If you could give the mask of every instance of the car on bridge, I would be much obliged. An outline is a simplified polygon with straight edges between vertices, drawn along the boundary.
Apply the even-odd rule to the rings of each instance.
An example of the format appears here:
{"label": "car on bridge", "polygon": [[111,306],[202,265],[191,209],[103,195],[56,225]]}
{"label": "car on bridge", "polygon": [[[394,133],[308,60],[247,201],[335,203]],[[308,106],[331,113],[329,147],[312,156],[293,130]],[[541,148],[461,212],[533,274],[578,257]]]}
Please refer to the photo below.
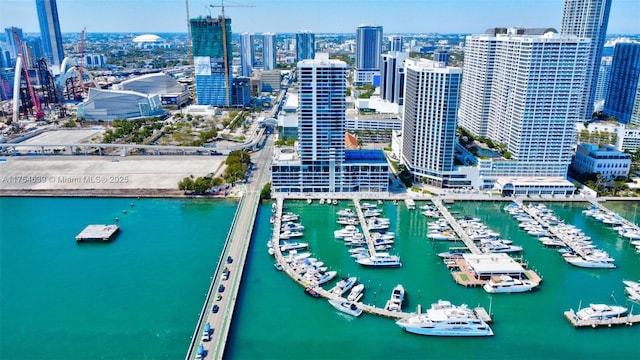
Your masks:
{"label": "car on bridge", "polygon": [[223,284],[220,284],[219,289],[218,287],[218,292],[220,293],[224,292],[225,288]]}
{"label": "car on bridge", "polygon": [[216,304],[214,304],[212,308],[212,313],[217,313],[219,310],[219,306]]}
{"label": "car on bridge", "polygon": [[229,264],[233,262],[233,258],[229,255],[226,260]]}

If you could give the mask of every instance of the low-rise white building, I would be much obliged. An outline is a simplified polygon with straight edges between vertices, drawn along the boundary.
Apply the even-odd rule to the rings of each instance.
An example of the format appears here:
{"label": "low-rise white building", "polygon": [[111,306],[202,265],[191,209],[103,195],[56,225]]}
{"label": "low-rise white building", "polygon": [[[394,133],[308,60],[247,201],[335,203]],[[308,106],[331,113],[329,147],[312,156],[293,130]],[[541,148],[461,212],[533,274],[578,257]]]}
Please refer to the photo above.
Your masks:
{"label": "low-rise white building", "polygon": [[583,174],[599,174],[606,179],[614,179],[618,177],[627,177],[629,173],[631,164],[631,154],[620,152],[614,146],[610,145],[600,148],[596,145],[592,144],[580,144],[577,148],[575,157],[571,165],[574,171]]}

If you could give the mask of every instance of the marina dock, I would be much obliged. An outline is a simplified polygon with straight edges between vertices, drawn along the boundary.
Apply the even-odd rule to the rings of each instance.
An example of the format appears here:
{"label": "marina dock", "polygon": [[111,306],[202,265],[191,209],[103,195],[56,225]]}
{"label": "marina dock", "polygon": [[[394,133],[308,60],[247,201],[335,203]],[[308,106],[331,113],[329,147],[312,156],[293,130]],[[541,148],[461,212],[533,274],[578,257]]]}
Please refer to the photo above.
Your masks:
{"label": "marina dock", "polygon": [[443,205],[441,199],[434,198],[432,201],[449,224],[464,243],[467,248],[474,254],[480,254],[482,253],[473,241],[459,224],[453,217],[449,212],[447,208]]}
{"label": "marina dock", "polygon": [[627,326],[631,326],[636,323],[640,323],[640,314],[636,315],[628,315],[616,317],[608,319],[596,320],[587,320],[579,319],[573,309],[566,311],[564,313],[565,318],[576,328],[586,327],[590,327],[594,328],[602,326],[606,326],[609,327],[623,325]]}
{"label": "marina dock", "polygon": [[75,238],[77,242],[88,241],[110,241],[116,235],[120,228],[116,225],[88,225],[85,229],[80,232]]}
{"label": "marina dock", "polygon": [[370,256],[374,256],[376,252],[375,249],[375,244],[370,232],[367,226],[366,218],[365,218],[361,208],[359,199],[357,198],[353,200],[355,207],[357,215],[358,213],[359,222],[360,222],[363,234],[367,243],[368,251]]}
{"label": "marina dock", "polygon": [[[302,278],[301,274],[297,273],[287,262],[282,254],[279,246],[273,246],[276,263],[282,265],[284,274],[285,273],[298,284],[304,288],[310,287],[323,298],[329,300],[334,300],[347,301],[347,299],[337,295],[328,290],[314,284],[311,284]],[[374,315],[395,319],[400,319],[412,315],[412,313],[405,312],[391,311],[370,304],[358,303],[364,312]],[[274,229],[272,239],[273,244],[278,244],[280,240],[279,237],[279,231],[281,224],[281,219],[284,202],[282,197],[278,197],[276,201],[276,211],[274,215],[274,221],[273,225]],[[482,306],[474,309],[476,312],[484,321],[491,322],[491,318],[488,312]],[[370,252],[375,252],[373,242],[369,232],[364,225],[362,226],[369,248]],[[356,210],[360,219],[361,223],[366,223],[359,203],[359,199],[354,199]]]}

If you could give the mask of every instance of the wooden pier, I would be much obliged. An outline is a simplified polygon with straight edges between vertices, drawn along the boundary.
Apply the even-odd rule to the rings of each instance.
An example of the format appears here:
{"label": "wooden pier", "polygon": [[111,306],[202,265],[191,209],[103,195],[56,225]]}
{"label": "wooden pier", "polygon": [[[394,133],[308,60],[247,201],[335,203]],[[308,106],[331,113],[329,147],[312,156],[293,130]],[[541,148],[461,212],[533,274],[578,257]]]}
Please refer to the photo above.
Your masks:
{"label": "wooden pier", "polygon": [[594,320],[588,319],[590,320],[579,319],[573,309],[566,311],[564,313],[565,318],[576,328],[586,327],[590,327],[594,328],[602,326],[606,326],[608,327],[624,325],[627,326],[631,326],[636,323],[640,323],[640,315],[634,315],[630,314],[628,315],[611,318],[610,319]]}
{"label": "wooden pier", "polygon": [[77,242],[88,241],[107,241],[111,240],[119,230],[119,226],[115,225],[88,225],[85,229],[78,234],[75,238]]}

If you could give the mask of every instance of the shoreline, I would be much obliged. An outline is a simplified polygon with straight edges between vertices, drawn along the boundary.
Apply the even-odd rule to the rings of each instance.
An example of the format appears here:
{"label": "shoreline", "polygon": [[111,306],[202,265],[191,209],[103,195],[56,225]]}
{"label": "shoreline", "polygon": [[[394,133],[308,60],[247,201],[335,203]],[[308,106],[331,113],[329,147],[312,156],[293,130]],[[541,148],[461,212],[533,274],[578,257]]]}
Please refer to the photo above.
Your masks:
{"label": "shoreline", "polygon": [[[0,189],[0,197],[92,197],[99,198],[103,197],[124,198],[205,198],[240,199],[237,195],[222,196],[218,195],[190,195],[176,189],[140,189],[130,188],[128,189]],[[466,196],[459,194],[452,196],[448,194],[444,195],[424,197],[406,194],[391,194],[385,193],[386,196],[375,196],[370,193],[325,193],[319,194],[289,193],[285,194],[275,194],[271,200],[281,197],[286,200],[320,199],[323,195],[331,198],[350,199],[357,197],[365,199],[373,199],[378,198],[388,200],[410,198],[418,200],[426,200],[430,201],[433,197],[458,201],[513,201],[515,198],[494,196],[480,196],[473,194]],[[590,202],[589,198],[528,198],[522,197],[517,199],[525,201],[548,202],[570,201],[575,202]],[[640,197],[598,197],[593,200],[601,203],[609,201],[640,201]]]}
{"label": "shoreline", "polygon": [[110,198],[198,198],[202,199],[206,198],[217,199],[238,199],[238,196],[225,196],[189,195],[180,190],[168,189],[44,189],[40,190],[26,189],[0,189],[0,197],[65,197]]}

